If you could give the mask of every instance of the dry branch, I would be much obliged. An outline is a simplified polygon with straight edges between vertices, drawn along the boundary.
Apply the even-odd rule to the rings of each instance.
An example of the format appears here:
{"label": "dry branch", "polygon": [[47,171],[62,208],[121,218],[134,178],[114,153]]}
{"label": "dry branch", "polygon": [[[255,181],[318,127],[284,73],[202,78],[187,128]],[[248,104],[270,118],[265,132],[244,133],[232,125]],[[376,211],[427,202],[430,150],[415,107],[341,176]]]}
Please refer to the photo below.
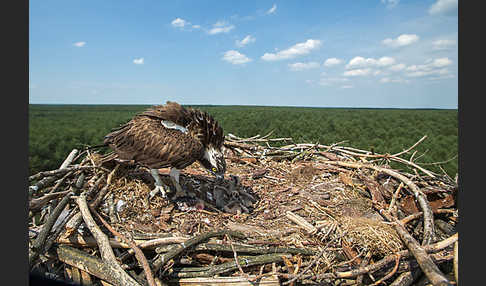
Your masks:
{"label": "dry branch", "polygon": [[85,194],[81,194],[76,200],[84,221],[91,232],[97,241],[100,252],[103,262],[105,262],[109,269],[110,273],[117,282],[116,285],[140,285],[122,269],[118,263],[109,242],[108,238],[101,230],[96,224],[91,215],[87,204]]}

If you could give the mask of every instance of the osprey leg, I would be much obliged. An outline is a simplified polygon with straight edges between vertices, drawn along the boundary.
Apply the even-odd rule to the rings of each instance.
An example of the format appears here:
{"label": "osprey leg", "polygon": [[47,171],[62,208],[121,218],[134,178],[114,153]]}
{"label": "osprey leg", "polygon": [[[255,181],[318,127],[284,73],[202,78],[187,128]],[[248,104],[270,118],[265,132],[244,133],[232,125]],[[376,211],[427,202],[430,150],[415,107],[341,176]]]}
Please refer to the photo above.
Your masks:
{"label": "osprey leg", "polygon": [[183,197],[187,195],[185,191],[182,188],[179,181],[180,172],[181,171],[175,168],[171,168],[170,173],[170,178],[172,182],[176,189],[176,193],[174,197],[174,199],[176,199],[180,197]]}
{"label": "osprey leg", "polygon": [[159,175],[159,170],[157,169],[150,169],[150,172],[155,181],[155,187],[149,194],[149,199],[153,198],[159,191],[161,193],[163,198],[166,198],[167,196],[166,192],[170,191],[170,188],[162,182],[162,181]]}

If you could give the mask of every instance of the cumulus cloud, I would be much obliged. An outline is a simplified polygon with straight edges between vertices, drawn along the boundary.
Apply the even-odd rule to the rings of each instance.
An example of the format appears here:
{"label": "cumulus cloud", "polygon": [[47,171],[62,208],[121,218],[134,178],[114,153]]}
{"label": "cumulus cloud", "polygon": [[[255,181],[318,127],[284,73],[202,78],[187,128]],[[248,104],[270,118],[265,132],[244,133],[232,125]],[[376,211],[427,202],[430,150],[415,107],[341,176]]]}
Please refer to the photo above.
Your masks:
{"label": "cumulus cloud", "polygon": [[451,74],[450,72],[446,67],[452,64],[452,62],[449,58],[445,57],[445,58],[432,59],[426,60],[425,64],[419,65],[412,65],[406,68],[406,76],[413,77],[421,77],[431,75],[438,75],[442,76]]}
{"label": "cumulus cloud", "polygon": [[246,37],[241,40],[236,40],[236,45],[239,47],[243,47],[250,43],[252,43],[256,41],[256,39],[250,35],[247,35]]}
{"label": "cumulus cloud", "polygon": [[311,69],[318,68],[320,67],[320,64],[317,62],[308,62],[306,63],[299,62],[291,64],[288,65],[291,71],[299,71]]}
{"label": "cumulus cloud", "polygon": [[269,61],[275,61],[293,58],[297,56],[304,55],[309,53],[313,50],[319,48],[321,44],[320,40],[309,39],[305,42],[297,44],[285,50],[275,53],[265,53],[261,58],[262,60]]}
{"label": "cumulus cloud", "polygon": [[191,28],[194,29],[200,29],[201,27],[202,26],[193,24],[190,22],[181,18],[175,18],[171,23],[171,24],[174,28],[178,28],[182,30],[191,30]]}
{"label": "cumulus cloud", "polygon": [[388,8],[392,8],[396,6],[401,1],[399,0],[381,0],[381,3],[385,4],[387,7]]}
{"label": "cumulus cloud", "polygon": [[341,64],[342,62],[342,60],[337,58],[329,58],[324,62],[324,66],[329,67],[330,67]]}
{"label": "cumulus cloud", "polygon": [[141,58],[135,58],[133,61],[133,63],[139,65],[144,64],[144,59],[143,57]]}
{"label": "cumulus cloud", "polygon": [[455,46],[456,45],[456,41],[455,40],[445,39],[441,39],[437,40],[432,43],[434,51],[435,50],[446,50],[451,48]]}
{"label": "cumulus cloud", "polygon": [[84,47],[86,44],[86,42],[82,41],[78,42],[75,42],[73,45],[73,46],[78,47]]}
{"label": "cumulus cloud", "polygon": [[271,14],[275,13],[276,9],[277,9],[277,5],[276,4],[272,4],[274,5],[265,13],[267,14]]}
{"label": "cumulus cloud", "polygon": [[406,65],[402,63],[398,64],[397,64],[390,67],[389,69],[393,71],[401,71],[405,69],[406,67]]}
{"label": "cumulus cloud", "polygon": [[228,50],[230,51],[225,52],[222,58],[222,60],[223,60],[232,64],[238,65],[247,63],[251,61],[253,61],[245,55],[238,52],[239,51],[233,50]]}
{"label": "cumulus cloud", "polygon": [[450,15],[457,14],[458,4],[458,0],[438,0],[433,4],[431,5],[428,12],[432,15],[439,15],[437,14]]}
{"label": "cumulus cloud", "polygon": [[410,80],[399,78],[395,78],[383,77],[385,78],[381,78],[380,81],[382,83],[409,83],[410,81]]}
{"label": "cumulus cloud", "polygon": [[188,22],[186,20],[179,18],[174,19],[171,23],[171,24],[173,27],[182,28],[187,25],[188,25]]}
{"label": "cumulus cloud", "polygon": [[392,65],[396,62],[394,58],[385,56],[378,59],[370,58],[366,58],[359,56],[357,56],[352,59],[349,62],[346,66],[347,69],[363,68],[368,67],[382,67]]}
{"label": "cumulus cloud", "polygon": [[414,43],[418,41],[419,40],[419,36],[415,34],[403,34],[394,39],[390,38],[388,38],[382,41],[382,43],[388,46],[395,47],[400,47],[409,45]]}
{"label": "cumulus cloud", "polygon": [[371,73],[371,69],[369,68],[366,68],[362,69],[356,69],[345,71],[343,74],[343,76],[365,76],[370,74]]}
{"label": "cumulus cloud", "polygon": [[350,80],[348,78],[334,77],[328,77],[326,78],[322,78],[319,80],[319,84],[323,86],[329,86],[335,84],[347,82]]}
{"label": "cumulus cloud", "polygon": [[235,26],[228,23],[224,21],[219,21],[214,24],[213,23],[213,28],[211,28],[208,32],[208,34],[213,35],[221,33],[227,33],[231,31],[231,30],[235,28]]}

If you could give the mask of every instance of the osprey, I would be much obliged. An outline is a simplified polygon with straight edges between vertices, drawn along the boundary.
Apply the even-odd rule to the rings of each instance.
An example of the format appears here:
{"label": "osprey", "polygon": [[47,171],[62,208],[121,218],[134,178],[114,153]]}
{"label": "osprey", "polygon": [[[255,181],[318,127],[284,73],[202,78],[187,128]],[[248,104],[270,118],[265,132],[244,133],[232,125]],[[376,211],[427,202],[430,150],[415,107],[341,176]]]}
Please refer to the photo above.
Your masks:
{"label": "osprey", "polygon": [[157,105],[135,116],[127,123],[114,130],[104,137],[104,144],[109,146],[115,151],[115,157],[123,161],[132,161],[148,168],[155,181],[155,187],[150,194],[150,198],[160,191],[164,197],[169,189],[160,179],[158,169],[170,167],[170,178],[176,189],[175,198],[186,195],[179,182],[180,170],[192,164],[197,161],[219,180],[223,180],[226,169],[226,164],[222,150],[224,138],[223,129],[213,117],[205,112],[190,108],[185,108],[175,102],[167,101],[166,105]]}

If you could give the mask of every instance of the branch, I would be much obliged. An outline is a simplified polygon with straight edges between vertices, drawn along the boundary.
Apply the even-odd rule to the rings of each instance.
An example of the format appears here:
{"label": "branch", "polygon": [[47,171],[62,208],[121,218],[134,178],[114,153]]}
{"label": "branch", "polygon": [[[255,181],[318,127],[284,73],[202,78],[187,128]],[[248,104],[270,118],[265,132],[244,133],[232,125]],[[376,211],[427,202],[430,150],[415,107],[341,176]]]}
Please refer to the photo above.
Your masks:
{"label": "branch", "polygon": [[84,193],[75,199],[78,205],[84,221],[96,240],[99,248],[102,259],[109,267],[109,272],[113,275],[113,279],[118,281],[117,285],[140,285],[135,280],[124,271],[118,263],[109,242],[108,238],[101,230],[96,224],[93,218],[90,213],[86,200],[85,194]]}

